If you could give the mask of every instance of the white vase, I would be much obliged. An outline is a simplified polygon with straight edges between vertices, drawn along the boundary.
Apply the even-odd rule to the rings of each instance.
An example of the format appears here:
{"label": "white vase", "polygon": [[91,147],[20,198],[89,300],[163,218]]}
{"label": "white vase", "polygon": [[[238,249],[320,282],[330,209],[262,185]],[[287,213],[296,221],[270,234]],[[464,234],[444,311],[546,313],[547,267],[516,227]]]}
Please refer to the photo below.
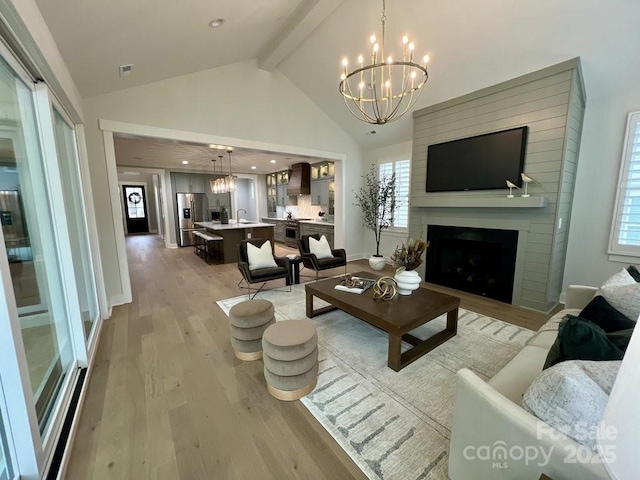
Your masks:
{"label": "white vase", "polygon": [[369,264],[372,269],[377,271],[382,270],[383,270],[386,264],[386,262],[385,258],[381,256],[377,257],[372,255],[369,259]]}
{"label": "white vase", "polygon": [[418,289],[421,281],[421,277],[419,275],[417,271],[413,270],[408,271],[401,267],[396,272],[394,279],[398,286],[398,294],[403,295],[410,295],[414,290]]}

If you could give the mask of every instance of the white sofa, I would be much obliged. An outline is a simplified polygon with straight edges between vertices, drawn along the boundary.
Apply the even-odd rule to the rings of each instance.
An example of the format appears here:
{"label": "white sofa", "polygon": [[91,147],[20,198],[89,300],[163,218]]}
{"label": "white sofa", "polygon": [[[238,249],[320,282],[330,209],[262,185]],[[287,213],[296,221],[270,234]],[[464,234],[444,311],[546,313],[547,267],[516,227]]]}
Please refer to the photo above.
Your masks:
{"label": "white sofa", "polygon": [[553,316],[518,354],[487,383],[467,368],[457,372],[457,379],[449,462],[449,477],[453,480],[512,479],[525,480],[538,480],[543,473],[555,480],[586,480],[595,479],[610,480],[597,455],[593,463],[570,462],[586,453],[588,449],[549,426],[526,411],[520,406],[523,394],[542,370],[549,350],[556,338],[559,323],[567,313],[578,314],[594,296],[597,288],[581,286],[569,286],[567,294],[565,309]]}

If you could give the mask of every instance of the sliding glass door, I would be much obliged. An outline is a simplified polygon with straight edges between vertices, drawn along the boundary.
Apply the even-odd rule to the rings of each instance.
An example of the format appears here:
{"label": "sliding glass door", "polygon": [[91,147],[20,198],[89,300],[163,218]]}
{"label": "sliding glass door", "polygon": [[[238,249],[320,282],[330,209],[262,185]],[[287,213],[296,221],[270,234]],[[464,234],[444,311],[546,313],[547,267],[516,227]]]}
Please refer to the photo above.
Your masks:
{"label": "sliding glass door", "polygon": [[53,117],[56,147],[62,183],[65,209],[67,213],[67,223],[72,254],[72,258],[76,281],[78,298],[80,306],[85,338],[88,339],[89,335],[99,316],[99,312],[88,237],[87,232],[86,213],[84,208],[83,189],[78,161],[75,137],[73,129],[56,107],[53,107]]}
{"label": "sliding glass door", "polygon": [[3,168],[0,179],[2,190],[0,197],[2,228],[13,288],[12,292],[17,309],[33,399],[41,433],[45,430],[53,406],[65,379],[75,366],[75,357],[71,340],[68,310],[62,275],[60,251],[54,226],[58,215],[50,203],[50,189],[41,153],[32,92],[5,62],[0,62],[0,100],[4,115],[0,122],[0,160]]}
{"label": "sliding glass door", "polygon": [[0,480],[10,480],[14,478],[9,449],[8,438],[5,431],[5,424],[2,411],[0,408]]}

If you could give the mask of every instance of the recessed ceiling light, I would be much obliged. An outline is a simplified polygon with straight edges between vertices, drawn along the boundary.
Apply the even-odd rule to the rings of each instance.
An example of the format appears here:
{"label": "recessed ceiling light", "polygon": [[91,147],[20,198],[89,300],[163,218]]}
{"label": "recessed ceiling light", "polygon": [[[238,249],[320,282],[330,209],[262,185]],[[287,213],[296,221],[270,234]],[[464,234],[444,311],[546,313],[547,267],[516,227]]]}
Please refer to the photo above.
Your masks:
{"label": "recessed ceiling light", "polygon": [[185,165],[189,164],[189,161],[185,160],[184,161],[183,159],[182,164]]}
{"label": "recessed ceiling light", "polygon": [[276,162],[277,161],[273,159],[269,161],[271,162],[269,163],[275,164]]}
{"label": "recessed ceiling light", "polygon": [[217,149],[222,150],[227,149],[225,148],[228,148],[223,145],[220,145],[216,146]]}
{"label": "recessed ceiling light", "polygon": [[254,170],[258,167],[255,166],[251,166],[251,169]]}
{"label": "recessed ceiling light", "polygon": [[214,144],[210,144],[209,147],[214,149],[217,148],[218,148],[218,146]]}
{"label": "recessed ceiling light", "polygon": [[209,22],[209,26],[212,28],[217,28],[223,25],[225,21],[225,19],[223,18],[214,18]]}

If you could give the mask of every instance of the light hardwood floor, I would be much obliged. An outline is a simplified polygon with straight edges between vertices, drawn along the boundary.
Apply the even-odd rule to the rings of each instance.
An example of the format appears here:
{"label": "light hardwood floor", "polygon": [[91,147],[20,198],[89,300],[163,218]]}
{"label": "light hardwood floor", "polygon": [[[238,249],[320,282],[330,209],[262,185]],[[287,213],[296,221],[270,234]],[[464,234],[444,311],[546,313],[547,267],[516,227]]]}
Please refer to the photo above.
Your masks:
{"label": "light hardwood floor", "polygon": [[[300,402],[279,402],[266,392],[261,361],[241,362],[235,358],[229,343],[229,321],[215,301],[245,293],[236,287],[240,277],[236,265],[208,265],[193,254],[191,248],[166,250],[156,236],[135,236],[127,238],[127,244],[133,292],[133,303],[116,308],[104,325],[66,475],[67,479],[278,479],[297,478],[320,479],[365,478],[358,468]],[[530,328],[536,328],[547,319],[548,315],[457,292],[461,298],[463,307]],[[349,263],[349,271],[369,270],[366,260]],[[288,249],[278,247],[278,253],[289,253]],[[327,272],[339,275],[342,269]]]}

